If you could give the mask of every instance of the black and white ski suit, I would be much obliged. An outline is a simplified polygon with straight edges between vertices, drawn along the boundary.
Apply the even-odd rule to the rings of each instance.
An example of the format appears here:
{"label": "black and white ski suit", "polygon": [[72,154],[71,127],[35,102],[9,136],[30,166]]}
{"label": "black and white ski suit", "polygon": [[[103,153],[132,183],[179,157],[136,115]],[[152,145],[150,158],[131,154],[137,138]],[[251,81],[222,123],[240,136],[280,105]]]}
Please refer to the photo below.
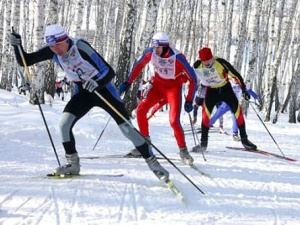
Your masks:
{"label": "black and white ski suit", "polygon": [[[79,39],[69,39],[69,51],[63,56],[57,55],[51,51],[50,47],[47,46],[33,53],[26,53],[21,46],[27,65],[29,66],[42,61],[48,60],[52,60],[59,64],[66,74],[68,79],[74,82],[76,91],[65,107],[60,123],[60,128],[62,137],[62,141],[66,154],[71,154],[76,153],[75,141],[72,129],[77,121],[85,115],[92,107],[97,106],[103,108],[115,120],[123,134],[129,139],[141,153],[144,158],[148,158],[152,155],[148,145],[142,137],[119,116],[118,116],[116,112],[104,102],[93,92],[91,93],[83,88],[82,85],[86,80],[92,79],[96,80],[99,86],[96,90],[98,92],[129,121],[128,113],[124,106],[124,104],[120,98],[119,93],[112,81],[115,74],[111,67],[86,41]],[[22,60],[16,45],[14,48],[18,63],[23,66]]]}

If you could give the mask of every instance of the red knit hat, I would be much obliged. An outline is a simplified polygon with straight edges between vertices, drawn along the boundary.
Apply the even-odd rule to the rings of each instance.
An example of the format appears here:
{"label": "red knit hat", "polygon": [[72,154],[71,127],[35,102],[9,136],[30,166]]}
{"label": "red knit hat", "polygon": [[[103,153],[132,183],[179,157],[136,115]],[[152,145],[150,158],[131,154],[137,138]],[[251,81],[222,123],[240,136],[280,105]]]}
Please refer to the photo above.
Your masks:
{"label": "red knit hat", "polygon": [[198,53],[199,53],[199,57],[201,61],[206,61],[212,59],[213,57],[212,53],[210,48],[205,47],[201,49],[200,49]]}

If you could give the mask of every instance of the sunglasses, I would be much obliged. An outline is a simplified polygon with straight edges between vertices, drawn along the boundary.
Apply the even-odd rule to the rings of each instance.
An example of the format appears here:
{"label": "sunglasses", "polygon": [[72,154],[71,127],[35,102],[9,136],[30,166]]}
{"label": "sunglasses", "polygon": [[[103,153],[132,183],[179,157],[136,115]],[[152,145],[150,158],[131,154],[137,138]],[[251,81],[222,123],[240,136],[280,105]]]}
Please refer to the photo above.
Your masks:
{"label": "sunglasses", "polygon": [[152,47],[168,47],[169,45],[169,43],[164,42],[157,40],[153,40],[152,43]]}
{"label": "sunglasses", "polygon": [[51,36],[46,36],[46,42],[48,46],[52,47],[56,45],[58,43],[68,39],[68,36],[66,35],[62,35],[64,36],[57,37],[54,35],[49,35]]}

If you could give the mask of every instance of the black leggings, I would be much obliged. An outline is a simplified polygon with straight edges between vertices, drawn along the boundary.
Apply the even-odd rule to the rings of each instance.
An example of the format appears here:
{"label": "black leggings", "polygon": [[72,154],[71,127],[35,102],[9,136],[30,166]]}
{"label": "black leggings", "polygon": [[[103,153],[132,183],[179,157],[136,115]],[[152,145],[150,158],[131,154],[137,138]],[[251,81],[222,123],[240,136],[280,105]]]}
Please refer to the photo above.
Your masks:
{"label": "black leggings", "polygon": [[[117,124],[121,124],[125,121],[119,116],[118,116],[116,112],[98,97],[95,93],[91,93],[83,89],[78,94],[74,95],[71,99],[67,104],[64,110],[64,112],[68,112],[76,116],[77,120],[78,120],[84,116],[89,110],[95,106],[101,107],[103,109],[115,120]],[[110,91],[105,88],[101,89],[101,91],[97,91],[116,109],[129,121],[129,117],[124,105],[120,100],[113,96],[113,95]]]}
{"label": "black leggings", "polygon": [[[71,154],[76,153],[75,140],[72,130],[77,121],[83,117],[92,107],[96,106],[100,107],[106,111],[115,120],[122,132],[135,146],[140,152],[145,159],[149,157],[153,154],[149,151],[149,147],[145,140],[137,131],[127,124],[130,120],[126,109],[125,108],[124,104],[119,97],[114,95],[111,91],[106,88],[103,88],[97,91],[111,106],[107,104],[98,96],[94,93],[91,93],[85,90],[81,90],[78,94],[74,95],[65,107],[64,112],[65,113],[62,121],[61,128],[63,139],[63,145],[67,154]],[[115,112],[117,111],[123,116],[121,117]],[[127,120],[125,122],[124,118]]]}
{"label": "black leggings", "polygon": [[231,109],[231,110],[235,115],[240,132],[241,139],[242,138],[247,138],[247,135],[245,129],[245,123],[242,111],[242,108],[241,108],[237,98],[233,91],[231,86],[229,82],[225,86],[218,88],[210,88],[208,87],[203,105],[202,114],[202,130],[201,141],[203,142],[207,142],[210,123],[210,119],[214,106],[220,102],[225,102]]}

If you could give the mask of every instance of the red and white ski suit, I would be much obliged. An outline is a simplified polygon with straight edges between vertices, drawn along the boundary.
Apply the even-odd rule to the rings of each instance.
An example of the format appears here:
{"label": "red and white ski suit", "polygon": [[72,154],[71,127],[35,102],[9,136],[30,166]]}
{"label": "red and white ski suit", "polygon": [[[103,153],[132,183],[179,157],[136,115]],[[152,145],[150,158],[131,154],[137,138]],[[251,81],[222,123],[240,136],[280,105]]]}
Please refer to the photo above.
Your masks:
{"label": "red and white ski suit", "polygon": [[152,87],[149,91],[146,98],[139,103],[137,109],[137,120],[140,131],[145,137],[149,136],[149,126],[147,118],[147,114],[150,109],[159,102],[162,101],[166,102],[170,106],[169,117],[170,124],[173,129],[176,140],[179,148],[186,148],[184,133],[180,123],[180,118],[182,99],[182,89],[183,83],[188,82],[189,84],[188,89],[188,93],[185,100],[192,102],[197,88],[196,76],[194,71],[187,61],[184,55],[171,47],[163,57],[156,55],[154,48],[148,48],[133,66],[128,81],[130,84],[138,77],[145,66],[149,63],[153,74],[151,78]]}

